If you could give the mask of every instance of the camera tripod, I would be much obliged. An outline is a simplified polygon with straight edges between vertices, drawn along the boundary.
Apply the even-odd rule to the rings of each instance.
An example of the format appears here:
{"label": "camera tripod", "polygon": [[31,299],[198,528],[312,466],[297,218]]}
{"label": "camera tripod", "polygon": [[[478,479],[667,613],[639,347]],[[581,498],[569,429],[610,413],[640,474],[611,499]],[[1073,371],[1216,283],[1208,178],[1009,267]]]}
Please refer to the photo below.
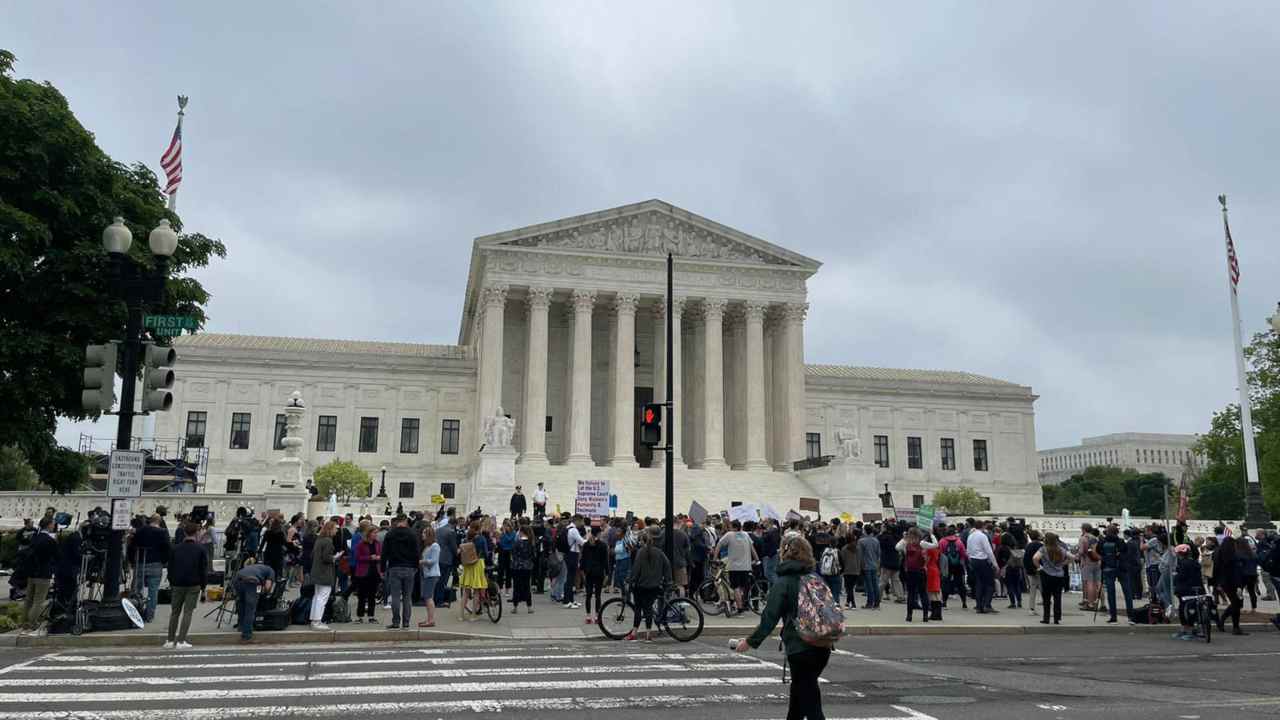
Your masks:
{"label": "camera tripod", "polygon": [[205,614],[205,619],[217,612],[216,626],[220,629],[229,616],[232,626],[236,622],[237,612],[236,606],[232,602],[236,575],[241,568],[242,562],[242,555],[243,537],[236,541],[234,552],[227,553],[225,557],[224,579],[222,596],[218,605]]}

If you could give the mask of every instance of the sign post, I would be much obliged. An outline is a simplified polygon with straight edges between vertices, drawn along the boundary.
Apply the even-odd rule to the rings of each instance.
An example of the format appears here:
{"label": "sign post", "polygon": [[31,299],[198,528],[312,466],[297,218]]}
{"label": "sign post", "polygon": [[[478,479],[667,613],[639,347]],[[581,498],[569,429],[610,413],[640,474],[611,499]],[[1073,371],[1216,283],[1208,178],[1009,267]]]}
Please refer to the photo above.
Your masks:
{"label": "sign post", "polygon": [[152,330],[154,336],[168,337],[181,335],[183,330],[189,330],[194,331],[198,329],[198,324],[195,317],[178,315],[146,315],[144,319],[144,328]]}

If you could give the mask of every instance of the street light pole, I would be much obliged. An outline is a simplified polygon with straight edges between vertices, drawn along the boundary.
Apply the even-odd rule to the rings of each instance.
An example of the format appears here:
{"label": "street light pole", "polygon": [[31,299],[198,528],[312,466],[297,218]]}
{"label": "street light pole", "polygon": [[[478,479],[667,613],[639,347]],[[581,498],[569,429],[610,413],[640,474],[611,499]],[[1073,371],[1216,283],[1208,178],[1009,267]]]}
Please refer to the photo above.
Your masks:
{"label": "street light pole", "polygon": [[378,498],[387,498],[385,483],[386,474],[387,470],[385,464],[381,468],[381,479],[379,491],[377,495]]}
{"label": "street light pole", "polygon": [[666,319],[665,362],[665,391],[667,422],[665,452],[665,530],[664,552],[670,561],[674,563],[674,462],[673,439],[677,430],[673,383],[673,351],[672,347],[673,335],[673,255],[668,253],[666,266],[667,274]]}

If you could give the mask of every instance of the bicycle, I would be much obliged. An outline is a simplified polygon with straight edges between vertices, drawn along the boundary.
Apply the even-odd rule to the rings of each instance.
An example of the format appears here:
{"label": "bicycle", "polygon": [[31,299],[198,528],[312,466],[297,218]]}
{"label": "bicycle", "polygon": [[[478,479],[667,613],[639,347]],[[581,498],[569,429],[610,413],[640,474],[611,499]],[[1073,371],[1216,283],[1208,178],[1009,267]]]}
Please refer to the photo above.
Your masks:
{"label": "bicycle", "polygon": [[[659,628],[672,638],[680,642],[689,642],[697,638],[703,630],[705,619],[702,609],[695,603],[687,598],[675,596],[673,586],[668,583],[655,601],[657,605],[653,617]],[[606,637],[613,640],[621,640],[631,632],[644,612],[631,601],[631,589],[628,583],[624,588],[621,596],[612,598],[600,606],[597,615],[597,625]]]}
{"label": "bicycle", "polygon": [[486,613],[492,623],[496,624],[501,620],[503,609],[503,605],[502,592],[497,583],[495,577],[495,570],[491,569],[487,569],[486,575],[488,584],[487,588],[481,601],[484,607]]}
{"label": "bicycle", "polygon": [[[717,616],[723,613],[728,618],[746,611],[738,611],[735,590],[730,585],[729,574],[723,562],[713,562],[712,576],[703,582],[695,594],[699,605],[705,614]],[[768,582],[762,578],[754,577],[751,584],[745,591],[745,599],[748,608],[757,615],[761,614],[766,604],[768,592]]]}
{"label": "bicycle", "polygon": [[1183,597],[1179,598],[1182,603],[1192,603],[1192,608],[1187,612],[1192,622],[1193,631],[1198,629],[1197,635],[1202,635],[1206,643],[1211,643],[1212,628],[1217,621],[1216,603],[1212,595],[1203,594]]}

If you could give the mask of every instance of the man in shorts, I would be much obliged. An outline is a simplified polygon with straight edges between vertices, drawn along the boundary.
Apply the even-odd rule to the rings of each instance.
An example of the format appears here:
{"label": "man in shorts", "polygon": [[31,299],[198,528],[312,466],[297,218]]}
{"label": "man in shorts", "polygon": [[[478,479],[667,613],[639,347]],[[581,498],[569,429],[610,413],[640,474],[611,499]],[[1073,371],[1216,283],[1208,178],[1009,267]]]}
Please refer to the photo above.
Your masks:
{"label": "man in shorts", "polygon": [[1077,548],[1077,559],[1080,567],[1083,596],[1083,601],[1080,607],[1084,610],[1095,610],[1100,599],[1102,578],[1101,558],[1097,548],[1099,540],[1095,534],[1091,525],[1086,523],[1081,526],[1082,531]]}
{"label": "man in shorts", "polygon": [[731,524],[731,531],[726,534],[717,543],[712,557],[718,557],[723,549],[727,550],[726,560],[730,583],[735,592],[735,597],[738,613],[746,610],[745,596],[752,583],[753,576],[752,572],[753,566],[758,559],[751,537],[743,531],[740,521],[734,520]]}

